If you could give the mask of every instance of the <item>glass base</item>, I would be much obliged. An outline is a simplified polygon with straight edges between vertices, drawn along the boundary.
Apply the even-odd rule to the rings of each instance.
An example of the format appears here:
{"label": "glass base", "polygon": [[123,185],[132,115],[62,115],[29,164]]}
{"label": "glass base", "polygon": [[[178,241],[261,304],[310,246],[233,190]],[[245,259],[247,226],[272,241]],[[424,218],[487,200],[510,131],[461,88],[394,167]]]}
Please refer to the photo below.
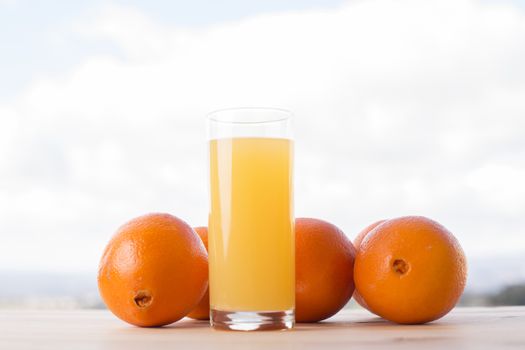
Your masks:
{"label": "glass base", "polygon": [[223,330],[249,331],[258,330],[282,330],[291,329],[294,324],[294,310],[266,312],[252,312],[242,311],[236,312],[211,309],[210,312],[210,322],[212,327],[216,329]]}

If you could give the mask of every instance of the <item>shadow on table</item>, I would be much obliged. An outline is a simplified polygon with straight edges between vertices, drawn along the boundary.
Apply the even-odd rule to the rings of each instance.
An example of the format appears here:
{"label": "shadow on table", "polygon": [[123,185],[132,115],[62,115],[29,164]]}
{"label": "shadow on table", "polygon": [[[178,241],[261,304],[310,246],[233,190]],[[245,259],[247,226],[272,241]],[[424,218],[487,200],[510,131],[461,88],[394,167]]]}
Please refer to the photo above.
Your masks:
{"label": "shadow on table", "polygon": [[[294,332],[322,331],[324,330],[331,331],[342,328],[353,329],[364,327],[369,328],[403,328],[407,327],[414,328],[437,328],[450,327],[450,325],[442,324],[438,322],[419,325],[400,325],[383,319],[379,317],[370,317],[368,318],[362,318],[355,320],[329,320],[316,323],[297,323],[295,327],[291,330],[283,333]],[[151,332],[160,333],[179,330],[196,330],[209,329],[214,332],[235,334],[246,333],[246,332],[215,330],[210,327],[209,321],[202,321],[186,319],[163,327],[151,328],[143,328],[131,327],[124,332],[131,331],[135,331],[141,329]],[[256,333],[278,333],[281,331],[275,331],[271,330],[265,331],[263,330]]]}
{"label": "shadow on table", "polygon": [[407,325],[399,324],[377,317],[370,317],[370,318],[355,320],[337,320],[331,321],[329,320],[316,323],[298,323],[294,330],[299,331],[314,331],[331,330],[344,328],[353,329],[364,327],[369,328],[380,328],[384,329],[405,328],[419,329],[423,328],[428,329],[433,328],[437,329],[450,328],[454,328],[454,326],[449,324],[439,322],[439,321],[423,324]]}

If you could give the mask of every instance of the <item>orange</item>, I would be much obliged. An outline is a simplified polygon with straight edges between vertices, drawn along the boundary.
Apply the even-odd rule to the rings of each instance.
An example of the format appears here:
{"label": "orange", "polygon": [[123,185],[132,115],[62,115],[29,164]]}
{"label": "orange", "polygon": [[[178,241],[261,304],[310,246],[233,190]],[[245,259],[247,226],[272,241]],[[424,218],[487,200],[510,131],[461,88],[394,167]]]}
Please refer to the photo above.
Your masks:
{"label": "orange", "polygon": [[[386,221],[387,220],[380,220],[371,224],[358,233],[356,237],[353,242],[354,246],[356,249],[358,252],[362,241],[367,235],[367,234],[379,225]],[[363,299],[357,290],[355,290],[353,296],[357,303],[363,307],[367,309],[368,309],[368,307]]]}
{"label": "orange", "polygon": [[183,221],[169,214],[149,214],[134,219],[121,226],[106,247],[100,263],[98,275],[98,285],[101,296],[106,305],[116,316],[133,325],[147,327],[167,325],[180,319],[190,312],[198,303],[206,291],[208,278],[208,262],[206,249],[197,234]]}
{"label": "orange", "polygon": [[[204,295],[199,303],[187,316],[194,319],[201,320],[208,320],[210,312],[209,307],[210,309],[209,300],[209,290],[207,289]],[[205,246],[208,250],[208,232],[207,227],[196,227],[194,229],[201,239]]]}
{"label": "orange", "polygon": [[297,322],[316,322],[327,318],[338,312],[350,299],[354,290],[353,273],[355,250],[352,244],[341,230],[332,224],[321,220],[309,218],[299,218],[295,220],[296,262],[296,303],[295,316]]}
{"label": "orange", "polygon": [[463,251],[455,237],[444,227],[438,223],[425,217],[408,216],[389,220],[376,227],[364,239],[357,254],[354,273],[356,288],[370,310],[385,319],[402,324],[416,324],[430,322],[443,316],[455,306],[465,287],[467,271],[466,260]]}

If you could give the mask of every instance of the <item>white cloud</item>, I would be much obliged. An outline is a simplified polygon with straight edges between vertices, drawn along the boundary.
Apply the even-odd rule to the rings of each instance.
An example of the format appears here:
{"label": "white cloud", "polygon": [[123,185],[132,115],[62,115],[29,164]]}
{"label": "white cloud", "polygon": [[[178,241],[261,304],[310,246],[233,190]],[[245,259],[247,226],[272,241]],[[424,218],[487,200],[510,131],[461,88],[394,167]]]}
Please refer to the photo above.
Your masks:
{"label": "white cloud", "polygon": [[0,168],[3,174],[0,186],[0,234],[11,237],[0,246],[0,265],[16,268],[93,269],[109,234],[120,224],[134,215],[156,210],[169,211],[198,226],[205,223],[207,212],[204,113],[216,108],[247,105],[272,105],[292,109],[296,114],[296,186],[297,214],[321,217],[340,225],[350,236],[377,218],[420,213],[434,218],[455,232],[470,256],[482,256],[488,252],[525,252],[521,220],[525,211],[525,100],[525,16],[522,10],[507,5],[463,0],[434,2],[372,0],[349,3],[335,10],[264,15],[240,21],[191,30],[162,26],[135,10],[114,6],[102,8],[100,15],[75,28],[75,34],[90,40],[110,41],[120,49],[120,55],[92,55],[67,75],[36,80],[25,92],[0,108]]}
{"label": "white cloud", "polygon": [[99,16],[93,20],[86,23],[85,21],[81,22],[75,26],[76,31],[80,34],[95,40],[106,40],[114,42],[118,44],[120,48],[124,50],[125,55],[134,59],[141,59],[146,61],[161,57],[166,54],[169,49],[166,45],[169,41],[169,34],[162,28],[144,14],[137,9],[124,7],[111,4],[107,4],[102,9]]}
{"label": "white cloud", "polygon": [[518,167],[512,164],[493,164],[489,163],[472,171],[467,177],[467,184],[471,186],[481,199],[485,201],[484,205],[491,209],[495,213],[499,213],[503,215],[510,214],[517,217],[521,217],[525,207],[525,187],[523,184],[525,177],[525,167]]}

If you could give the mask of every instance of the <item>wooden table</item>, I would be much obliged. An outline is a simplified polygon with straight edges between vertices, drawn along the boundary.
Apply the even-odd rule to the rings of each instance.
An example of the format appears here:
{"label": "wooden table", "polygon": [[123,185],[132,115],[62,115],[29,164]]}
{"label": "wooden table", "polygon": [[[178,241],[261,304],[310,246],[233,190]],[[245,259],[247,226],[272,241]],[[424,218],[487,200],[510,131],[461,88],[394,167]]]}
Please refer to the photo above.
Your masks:
{"label": "wooden table", "polygon": [[270,348],[281,349],[404,349],[495,349],[504,348],[525,349],[525,307],[505,307],[501,308],[458,308],[442,319],[428,325],[402,326],[384,321],[363,310],[345,310],[327,321],[316,324],[301,324],[291,331],[250,332],[252,333],[217,331],[210,329],[207,323],[184,319],[166,328],[148,329],[132,327],[117,319],[107,311],[97,310],[67,311],[0,311],[0,350],[35,349],[149,349],[153,350],[168,349],[266,349]]}

